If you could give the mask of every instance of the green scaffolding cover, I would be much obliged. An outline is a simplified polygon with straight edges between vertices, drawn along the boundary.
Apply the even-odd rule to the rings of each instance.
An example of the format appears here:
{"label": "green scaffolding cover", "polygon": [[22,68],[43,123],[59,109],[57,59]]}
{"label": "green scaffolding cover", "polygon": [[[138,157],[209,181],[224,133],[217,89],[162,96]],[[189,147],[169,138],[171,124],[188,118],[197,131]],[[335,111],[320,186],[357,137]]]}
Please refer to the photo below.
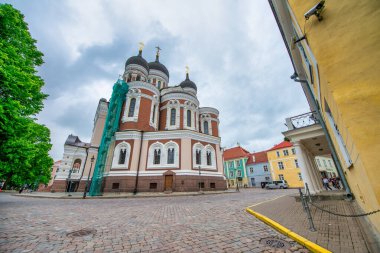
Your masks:
{"label": "green scaffolding cover", "polygon": [[103,176],[105,169],[108,151],[113,137],[118,129],[119,122],[122,106],[126,98],[126,94],[129,88],[128,84],[120,79],[114,84],[111,98],[109,102],[108,111],[105,123],[101,141],[98,152],[98,154],[91,182],[89,194],[91,196],[98,196],[102,194],[103,189],[102,185],[103,181]]}

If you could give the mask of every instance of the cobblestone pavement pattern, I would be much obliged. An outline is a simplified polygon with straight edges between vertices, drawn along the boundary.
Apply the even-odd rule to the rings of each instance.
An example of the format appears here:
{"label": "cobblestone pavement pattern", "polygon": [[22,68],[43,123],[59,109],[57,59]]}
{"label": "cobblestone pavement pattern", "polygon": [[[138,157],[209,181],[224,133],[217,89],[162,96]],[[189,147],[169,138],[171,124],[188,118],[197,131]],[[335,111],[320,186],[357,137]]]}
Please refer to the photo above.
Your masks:
{"label": "cobblestone pavement pattern", "polygon": [[[0,193],[0,252],[308,252],[306,249],[271,228],[244,211],[245,206],[270,199],[282,194],[291,194],[293,190],[266,191],[261,189],[247,189],[237,193],[210,195],[156,198],[124,199],[45,199],[18,197]],[[260,243],[260,238],[275,237],[291,242],[291,250],[274,250]],[[91,235],[70,237],[66,234],[82,229],[91,229],[97,232]]]}

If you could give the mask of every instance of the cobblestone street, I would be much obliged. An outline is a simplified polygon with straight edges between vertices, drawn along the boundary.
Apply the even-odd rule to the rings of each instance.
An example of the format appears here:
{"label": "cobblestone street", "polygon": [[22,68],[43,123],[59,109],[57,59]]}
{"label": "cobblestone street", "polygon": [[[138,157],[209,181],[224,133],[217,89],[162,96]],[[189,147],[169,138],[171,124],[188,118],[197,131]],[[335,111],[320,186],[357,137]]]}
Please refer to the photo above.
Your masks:
{"label": "cobblestone street", "polygon": [[[260,239],[268,237],[275,237],[287,240],[291,244],[293,252],[309,252],[300,246],[263,223],[244,211],[244,207],[282,195],[293,193],[295,190],[280,190],[268,191],[260,189],[244,189],[239,193],[193,196],[130,199],[126,198],[112,199],[50,199],[18,197],[7,194],[0,194],[0,252],[7,252],[256,252],[275,251],[260,243]],[[85,235],[67,235],[82,229],[92,230],[93,234]]]}

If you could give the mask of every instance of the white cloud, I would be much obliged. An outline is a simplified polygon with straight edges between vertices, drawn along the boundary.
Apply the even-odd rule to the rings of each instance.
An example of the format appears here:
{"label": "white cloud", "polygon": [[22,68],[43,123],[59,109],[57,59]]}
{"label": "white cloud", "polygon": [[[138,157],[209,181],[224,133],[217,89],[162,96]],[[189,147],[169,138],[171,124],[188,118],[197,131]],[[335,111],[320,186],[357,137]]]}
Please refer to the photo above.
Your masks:
{"label": "white cloud", "polygon": [[[146,45],[143,54],[148,61],[154,60],[154,47],[158,44],[163,48],[160,59],[170,71],[170,84],[175,85],[181,82],[185,76],[184,65],[190,65],[190,78],[198,85],[198,97],[202,106],[216,107],[220,112],[220,127],[223,146],[230,147],[238,142],[252,151],[260,151],[271,147],[283,139],[285,117],[300,114],[308,110],[307,103],[301,88],[289,78],[293,71],[288,55],[269,5],[266,1],[200,1],[176,1],[172,0],[156,1],[127,1],[123,0],[103,1],[69,1],[58,2],[40,1],[38,6],[16,1],[15,5],[25,14],[33,35],[39,42],[40,50],[44,52],[47,60],[41,71],[46,81],[46,89],[51,93],[39,120],[52,129],[53,153],[54,159],[60,159],[63,151],[63,143],[69,133],[78,134],[85,142],[90,140],[93,116],[99,99],[103,97],[109,99],[114,81],[122,71],[127,58],[137,53],[137,42],[144,41]],[[56,33],[47,32],[46,27],[47,22],[50,30]]]}

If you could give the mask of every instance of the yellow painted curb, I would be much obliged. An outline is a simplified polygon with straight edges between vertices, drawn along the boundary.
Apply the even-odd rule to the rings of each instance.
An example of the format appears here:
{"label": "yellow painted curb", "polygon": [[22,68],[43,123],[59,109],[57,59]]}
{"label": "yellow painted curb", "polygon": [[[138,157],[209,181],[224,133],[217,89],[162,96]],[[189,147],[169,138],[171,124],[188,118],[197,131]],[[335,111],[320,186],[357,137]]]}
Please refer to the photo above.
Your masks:
{"label": "yellow painted curb", "polygon": [[249,213],[265,223],[287,236],[309,249],[311,252],[316,253],[332,253],[332,252],[316,244],[297,234],[285,227],[271,219],[259,213],[254,211],[248,207],[245,210]]}

